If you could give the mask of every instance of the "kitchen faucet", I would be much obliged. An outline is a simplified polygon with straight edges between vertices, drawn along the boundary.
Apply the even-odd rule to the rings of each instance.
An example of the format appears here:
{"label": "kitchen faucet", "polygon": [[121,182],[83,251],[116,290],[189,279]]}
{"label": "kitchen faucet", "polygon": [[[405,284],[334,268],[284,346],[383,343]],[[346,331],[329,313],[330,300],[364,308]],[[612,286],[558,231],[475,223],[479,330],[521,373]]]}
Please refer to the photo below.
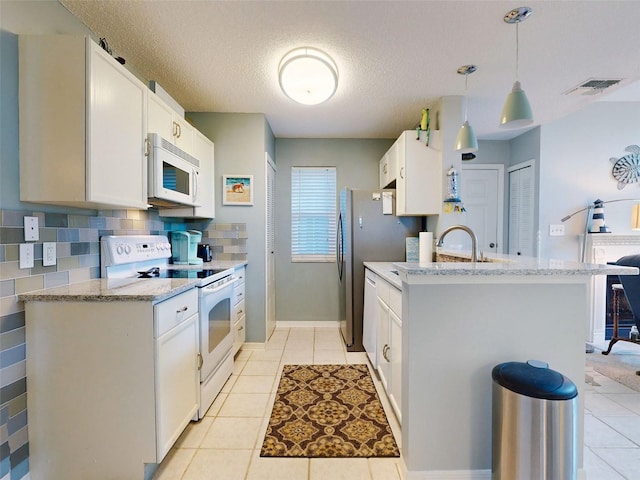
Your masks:
{"label": "kitchen faucet", "polygon": [[462,230],[468,233],[471,239],[471,246],[472,250],[471,255],[471,262],[478,262],[477,247],[477,238],[474,232],[468,227],[464,225],[455,225],[447,228],[442,232],[437,240],[435,245],[438,247],[442,247],[445,236],[452,231],[457,230]]}

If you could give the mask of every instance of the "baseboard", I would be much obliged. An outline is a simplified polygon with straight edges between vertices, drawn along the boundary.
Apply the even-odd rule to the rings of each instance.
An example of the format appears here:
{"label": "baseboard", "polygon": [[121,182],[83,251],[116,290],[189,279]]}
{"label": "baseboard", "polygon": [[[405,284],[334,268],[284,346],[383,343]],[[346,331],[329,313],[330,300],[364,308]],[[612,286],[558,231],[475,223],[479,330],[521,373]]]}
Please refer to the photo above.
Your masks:
{"label": "baseboard", "polygon": [[300,327],[313,328],[336,328],[340,326],[340,322],[334,321],[276,321],[276,328],[296,328]]}
{"label": "baseboard", "polygon": [[406,475],[406,480],[491,480],[492,473],[491,470],[447,470],[445,471],[408,471]]}
{"label": "baseboard", "polygon": [[[444,471],[406,471],[403,472],[405,480],[491,480],[492,476],[492,470],[466,470],[456,471],[452,470]],[[578,480],[587,480],[586,470],[582,469],[578,469],[577,476]]]}
{"label": "baseboard", "polygon": [[266,347],[266,343],[262,342],[244,342],[241,348],[245,350],[264,350]]}

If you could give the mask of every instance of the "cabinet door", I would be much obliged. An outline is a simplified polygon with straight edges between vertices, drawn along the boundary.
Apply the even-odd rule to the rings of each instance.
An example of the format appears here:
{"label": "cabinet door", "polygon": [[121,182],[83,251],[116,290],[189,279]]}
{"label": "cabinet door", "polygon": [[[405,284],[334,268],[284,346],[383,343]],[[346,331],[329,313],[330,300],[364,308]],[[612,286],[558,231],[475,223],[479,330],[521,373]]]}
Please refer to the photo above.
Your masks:
{"label": "cabinet door", "polygon": [[365,273],[364,302],[363,319],[363,346],[368,356],[372,366],[376,367],[378,363],[377,356],[377,342],[378,320],[378,306],[376,289],[377,275],[366,268]]}
{"label": "cabinet door", "polygon": [[157,464],[161,461],[187,425],[197,412],[198,408],[198,398],[199,380],[197,360],[198,348],[198,314],[194,314],[188,319],[167,332],[156,340],[156,426]]}
{"label": "cabinet door", "polygon": [[147,167],[144,149],[146,134],[146,113],[147,87],[137,79],[92,41],[87,40],[89,44],[88,51],[88,76],[87,155],[87,201],[111,205],[143,209],[147,209]]}
{"label": "cabinet door", "polygon": [[214,154],[214,144],[209,139],[195,129],[193,136],[193,156],[200,161],[200,166],[198,178],[197,202],[200,206],[195,208],[195,216],[203,218],[215,218],[215,197]]}
{"label": "cabinet door", "polygon": [[379,163],[379,188],[383,189],[387,186],[388,182],[388,173],[389,169],[388,162],[388,151],[382,158]]}
{"label": "cabinet door", "polygon": [[194,143],[193,138],[195,129],[184,118],[174,115],[173,120],[175,130],[174,131],[174,137],[175,145],[182,150],[194,156]]}
{"label": "cabinet door", "polygon": [[389,306],[379,297],[377,298],[378,304],[378,341],[377,370],[381,380],[382,385],[387,393],[390,385],[390,376],[391,372],[390,367],[390,362],[389,349],[391,348],[389,340]]}
{"label": "cabinet door", "polygon": [[390,347],[389,351],[390,363],[390,388],[388,392],[389,399],[398,419],[401,420],[401,401],[402,379],[402,323],[400,318],[393,310],[389,310],[389,327]]}
{"label": "cabinet door", "polygon": [[442,172],[440,144],[440,135],[438,131],[431,132],[430,145],[426,147],[421,136],[419,141],[415,139],[415,131],[405,131],[398,140],[396,188],[396,215],[423,215],[440,214],[442,207]]}
{"label": "cabinet door", "polygon": [[159,134],[163,138],[169,141],[173,141],[173,134],[174,130],[173,119],[173,112],[171,108],[153,92],[149,92],[147,123],[147,132]]}

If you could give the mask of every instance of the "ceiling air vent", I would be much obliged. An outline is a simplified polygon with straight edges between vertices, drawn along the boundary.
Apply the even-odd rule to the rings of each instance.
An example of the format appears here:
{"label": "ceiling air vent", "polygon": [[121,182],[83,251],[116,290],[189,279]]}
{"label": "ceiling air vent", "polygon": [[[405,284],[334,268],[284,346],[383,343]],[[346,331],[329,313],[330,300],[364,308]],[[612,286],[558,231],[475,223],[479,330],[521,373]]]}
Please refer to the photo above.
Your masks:
{"label": "ceiling air vent", "polygon": [[596,95],[602,93],[606,89],[619,83],[622,79],[596,79],[592,78],[583,82],[577,86],[570,89],[563,94],[568,95]]}

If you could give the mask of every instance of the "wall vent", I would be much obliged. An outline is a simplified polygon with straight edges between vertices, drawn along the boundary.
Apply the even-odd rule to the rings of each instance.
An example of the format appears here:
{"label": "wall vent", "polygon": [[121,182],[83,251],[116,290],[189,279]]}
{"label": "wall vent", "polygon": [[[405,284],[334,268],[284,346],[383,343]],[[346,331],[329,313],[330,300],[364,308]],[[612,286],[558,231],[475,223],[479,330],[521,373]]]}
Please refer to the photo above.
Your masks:
{"label": "wall vent", "polygon": [[591,78],[564,92],[564,95],[596,95],[601,93],[608,88],[619,83],[623,79],[601,79]]}

